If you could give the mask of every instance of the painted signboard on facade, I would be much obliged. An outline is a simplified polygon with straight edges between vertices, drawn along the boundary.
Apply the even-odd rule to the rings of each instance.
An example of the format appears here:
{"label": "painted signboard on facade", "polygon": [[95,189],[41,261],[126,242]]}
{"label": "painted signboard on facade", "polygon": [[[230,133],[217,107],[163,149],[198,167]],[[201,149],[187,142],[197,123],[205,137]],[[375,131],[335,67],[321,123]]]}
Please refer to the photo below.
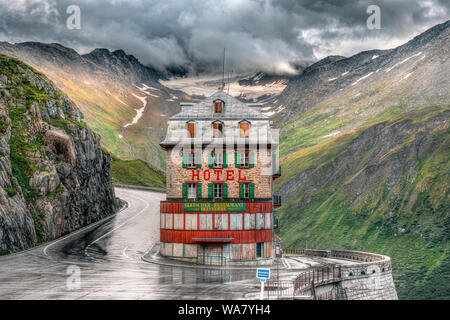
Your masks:
{"label": "painted signboard on facade", "polygon": [[246,203],[242,202],[194,202],[190,203],[183,203],[183,211],[188,212],[226,212],[241,211],[245,211],[246,207]]}

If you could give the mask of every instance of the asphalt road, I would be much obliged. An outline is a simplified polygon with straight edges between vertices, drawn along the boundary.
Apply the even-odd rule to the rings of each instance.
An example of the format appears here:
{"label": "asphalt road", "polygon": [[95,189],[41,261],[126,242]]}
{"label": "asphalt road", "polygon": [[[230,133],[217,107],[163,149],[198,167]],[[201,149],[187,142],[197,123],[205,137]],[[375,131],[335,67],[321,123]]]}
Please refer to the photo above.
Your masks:
{"label": "asphalt road", "polygon": [[152,192],[122,189],[116,189],[116,195],[129,203],[128,208],[109,218],[45,245],[17,254],[0,257],[0,299],[237,299],[246,298],[249,291],[258,292],[258,283],[253,270],[220,270],[174,267],[154,264],[142,261],[141,257],[159,240],[159,203],[166,195]]}
{"label": "asphalt road", "polygon": [[[159,202],[165,198],[164,194],[152,192],[116,188],[116,195],[129,203],[128,207],[115,215],[47,244],[16,254],[0,257],[0,300],[9,299],[197,299],[251,299],[259,297],[260,284],[255,275],[255,270],[243,269],[210,269],[163,265],[146,262],[141,259],[159,240]],[[282,259],[282,267],[279,273],[280,280],[291,280],[302,270],[323,265],[338,263],[348,264],[353,262],[316,257],[292,256]],[[276,272],[273,267],[272,272],[274,277]]]}

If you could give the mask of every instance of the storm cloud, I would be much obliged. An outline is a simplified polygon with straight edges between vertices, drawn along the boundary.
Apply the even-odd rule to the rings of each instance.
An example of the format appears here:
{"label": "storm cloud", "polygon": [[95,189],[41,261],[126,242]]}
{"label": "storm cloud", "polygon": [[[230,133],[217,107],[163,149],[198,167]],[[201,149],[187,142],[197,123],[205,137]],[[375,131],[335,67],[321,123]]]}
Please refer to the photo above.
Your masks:
{"label": "storm cloud", "polygon": [[[278,73],[293,73],[295,64],[316,60],[329,55],[351,55],[363,50],[391,48],[401,44],[430,27],[449,19],[450,2],[442,0],[388,0],[384,1],[366,0],[354,1],[332,0],[178,0],[136,0],[132,1],[118,0],[93,1],[89,0],[0,0],[0,40],[11,42],[36,41],[45,42],[56,42],[75,49],[80,53],[86,53],[96,48],[121,49],[136,56],[140,60],[161,70],[171,65],[188,66],[195,70],[220,68],[224,46],[226,50],[228,68],[240,72],[259,70]],[[381,30],[369,30],[365,24],[369,15],[366,11],[369,5],[378,5],[381,10]],[[65,22],[69,16],[66,12],[69,5],[78,5],[81,10],[81,29],[68,30]]]}

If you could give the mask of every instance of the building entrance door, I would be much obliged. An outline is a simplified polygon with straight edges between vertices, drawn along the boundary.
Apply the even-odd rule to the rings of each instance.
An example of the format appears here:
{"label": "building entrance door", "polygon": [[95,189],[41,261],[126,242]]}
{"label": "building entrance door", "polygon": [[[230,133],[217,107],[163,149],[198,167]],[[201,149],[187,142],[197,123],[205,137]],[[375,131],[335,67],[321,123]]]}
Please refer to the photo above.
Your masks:
{"label": "building entrance door", "polygon": [[224,264],[222,244],[206,244],[204,247],[204,252],[203,256],[204,260],[204,264],[211,265],[220,265]]}

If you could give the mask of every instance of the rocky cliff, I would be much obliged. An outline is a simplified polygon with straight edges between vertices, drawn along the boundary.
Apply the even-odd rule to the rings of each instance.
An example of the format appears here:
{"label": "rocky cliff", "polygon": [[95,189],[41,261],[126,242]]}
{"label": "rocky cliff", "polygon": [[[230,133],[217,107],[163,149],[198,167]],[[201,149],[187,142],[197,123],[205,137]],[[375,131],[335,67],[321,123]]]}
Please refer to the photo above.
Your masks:
{"label": "rocky cliff", "polygon": [[76,106],[44,76],[22,62],[0,54],[0,254],[15,252],[61,236],[116,212],[117,205],[110,174],[110,157],[102,152],[100,145],[100,137],[89,129],[82,120],[83,116]]}

